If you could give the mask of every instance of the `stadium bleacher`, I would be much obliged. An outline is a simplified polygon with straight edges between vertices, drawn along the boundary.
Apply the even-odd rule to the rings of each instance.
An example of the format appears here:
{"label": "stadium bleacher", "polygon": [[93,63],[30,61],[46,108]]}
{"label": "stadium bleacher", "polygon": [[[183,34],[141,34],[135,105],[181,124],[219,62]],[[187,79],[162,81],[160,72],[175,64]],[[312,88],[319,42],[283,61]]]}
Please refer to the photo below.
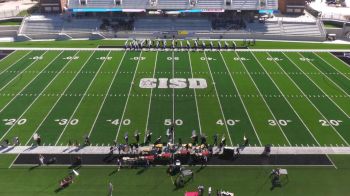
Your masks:
{"label": "stadium bleacher", "polygon": [[211,23],[208,19],[202,18],[198,18],[192,19],[188,18],[184,19],[178,18],[179,19],[165,18],[140,18],[135,21],[134,26],[134,30],[137,31],[177,31],[181,30],[194,31],[210,31],[211,29]]}
{"label": "stadium bleacher", "polygon": [[197,5],[198,8],[209,9],[219,9],[223,7],[224,3],[224,1],[222,0],[198,0]]}
{"label": "stadium bleacher", "polygon": [[24,24],[21,33],[24,34],[58,34],[61,30],[63,26],[63,20],[59,17],[52,17],[36,16],[32,16],[24,20]]}

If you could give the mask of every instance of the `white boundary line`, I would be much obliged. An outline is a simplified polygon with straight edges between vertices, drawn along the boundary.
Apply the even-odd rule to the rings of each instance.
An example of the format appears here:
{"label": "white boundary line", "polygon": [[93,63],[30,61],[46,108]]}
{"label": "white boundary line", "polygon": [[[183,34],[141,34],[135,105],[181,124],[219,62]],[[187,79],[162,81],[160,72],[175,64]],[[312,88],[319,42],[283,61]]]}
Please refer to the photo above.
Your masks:
{"label": "white boundary line", "polygon": [[[200,116],[198,106],[197,96],[196,94],[196,90],[195,88],[193,89],[195,100],[196,108],[198,121],[200,134],[202,135],[202,130]],[[193,74],[192,67],[191,56],[189,50],[188,52],[189,64],[191,72],[191,73],[192,79],[194,75]]]}
{"label": "white boundary line", "polygon": [[[173,107],[172,112],[173,117],[172,119],[172,123],[175,123],[172,125],[176,127],[175,120],[175,88],[173,88],[172,91],[172,109]],[[175,76],[175,64],[174,55],[174,51],[172,51],[172,78],[176,77]],[[175,129],[172,135],[172,142],[174,145],[175,135],[175,131],[176,133]]]}
{"label": "white boundary line", "polygon": [[141,60],[142,55],[142,51],[141,50],[139,57],[135,70],[133,76],[132,81],[130,85],[129,91],[127,97],[126,103],[125,103],[122,115],[120,121],[121,122],[118,127],[117,132],[115,139],[116,141],[118,138],[119,134],[122,124],[128,103],[131,92],[134,85],[134,82],[136,74],[137,73],[139,64]]}
{"label": "white boundary line", "polygon": [[[247,74],[253,83],[260,95],[264,102],[271,114],[275,121],[276,122],[278,122],[277,118],[275,116],[270,107],[267,103],[263,95],[258,87],[255,82],[250,73],[246,67],[246,65],[242,62],[241,58],[237,52],[236,53],[236,54],[239,58],[241,63],[246,71]],[[288,138],[285,134],[282,128],[279,123],[276,123],[278,126],[283,135],[290,146],[291,146],[291,144]],[[253,56],[255,59],[256,61],[256,58],[253,54]]]}
{"label": "white boundary line", "polygon": [[89,132],[88,136],[89,138],[94,128],[98,118],[107,98],[113,84],[118,73],[119,73],[119,69],[121,65],[124,60],[125,54],[126,56],[127,51],[125,51],[120,61],[116,71],[114,74],[113,78],[110,84],[103,100],[101,105],[100,106],[99,110],[96,116],[92,126]]}
{"label": "white boundary line", "polygon": [[[54,81],[60,74],[60,72],[68,66],[72,60],[73,59],[67,61],[67,62],[58,72],[45,87],[39,94],[42,94]],[[21,119],[32,106],[41,96],[37,96],[32,102],[25,110],[17,119]],[[0,139],[1,140],[3,139],[16,124],[15,122],[5,133]],[[75,52],[75,55],[74,53],[73,57],[77,55],[80,52]],[[56,60],[60,55],[58,55],[52,62]]]}
{"label": "white boundary line", "polygon": [[64,94],[73,82],[78,75],[79,75],[80,71],[84,68],[91,58],[95,53],[96,52],[92,52],[91,54],[85,62],[81,67],[79,71],[78,71],[70,82],[66,87],[54,104],[51,108],[50,110],[35,130],[31,137],[28,139],[25,145],[27,145],[31,140],[35,133],[37,133],[37,132],[42,125],[46,120],[49,115],[50,115],[52,111],[63,96]]}
{"label": "white boundary line", "polygon": [[[99,68],[95,73],[94,77],[93,78],[90,82],[88,86],[84,92],[83,94],[86,94],[95,80],[98,75],[98,74],[102,68],[103,67],[104,67],[106,60],[109,56],[111,52],[110,50],[106,56],[106,57],[103,61]],[[86,97],[82,96],[78,104],[75,108],[73,112],[70,117],[69,116],[68,122],[72,119],[80,106],[80,105],[85,98]],[[66,123],[66,124],[61,132],[61,133],[55,143],[56,146],[65,132],[69,124],[69,123]]]}
{"label": "white boundary line", "polygon": [[207,58],[206,52],[204,51],[203,53],[205,57],[206,61],[209,71],[209,72],[211,76],[211,80],[212,80],[216,95],[218,103],[219,103],[219,105],[223,119],[225,123],[224,122],[226,129],[230,142],[232,147],[233,144],[230,134],[228,127],[226,122],[227,122],[223,111],[220,98],[219,98],[217,90],[215,81],[214,80],[213,75],[210,68],[210,65]]}
{"label": "white boundary line", "polygon": [[[249,167],[333,167],[336,165],[272,165],[268,164],[270,165],[206,165],[205,167]],[[67,167],[71,165],[69,164],[65,164],[67,165],[61,164],[53,164],[49,165],[44,165],[40,167],[46,168],[63,167]],[[86,164],[82,164],[82,166],[87,167],[117,167],[113,164],[107,165],[100,165]],[[39,164],[13,164],[14,167],[27,167],[36,166]],[[152,165],[152,167],[163,167],[165,168],[169,166],[164,165]],[[200,165],[194,165],[196,166],[190,165],[184,165],[182,166],[191,167],[203,167]],[[330,159],[331,163],[333,162]],[[130,170],[131,172],[131,169],[127,169]]]}
{"label": "white boundary line", "polygon": [[[253,52],[252,54],[256,60],[268,76],[272,82],[273,82],[275,86],[281,94],[282,96],[288,104],[299,119],[300,121],[307,130],[314,140],[318,145],[319,147],[320,145],[320,144],[316,138],[310,130],[308,126],[307,126],[303,120],[299,115],[290,102],[284,95],[284,93],[280,90],[279,86],[275,83],[274,79],[270,76],[265,68],[261,63],[256,57]],[[271,57],[269,53],[265,53],[270,57]],[[276,64],[278,63],[274,60],[272,61]]]}
{"label": "white boundary line", "polygon": [[[315,64],[310,61],[308,62],[320,73],[324,76],[337,87],[339,87],[337,88],[343,92],[343,93],[349,97],[350,97],[350,95],[342,88],[336,83],[325,74],[316,66],[315,65]],[[326,62],[324,61],[323,60],[319,58],[321,61]],[[299,53],[301,55],[305,58],[305,56],[303,56],[303,55]],[[328,62],[327,64],[329,65]],[[313,54],[315,54],[314,52]],[[332,67],[331,65],[330,67]]]}
{"label": "white boundary line", "polygon": [[[34,51],[41,50],[47,50],[52,51],[56,50],[61,51],[69,50],[71,51],[75,50],[84,51],[123,51],[125,50],[123,46],[120,47],[122,48],[50,48],[30,47],[0,47],[0,50],[26,50],[26,51],[30,50]],[[223,50],[225,51],[244,51],[263,52],[275,52],[273,51],[280,52],[330,52],[350,52],[350,49],[238,49],[234,50],[233,49]],[[205,51],[210,51],[210,49],[206,49]]]}
{"label": "white boundary line", "polygon": [[[2,63],[2,61],[3,61],[12,55],[15,54],[16,50],[11,50],[11,52],[7,54],[4,58],[0,59],[0,63]],[[28,54],[30,51],[27,53]],[[25,55],[24,54],[24,56],[25,56]]]}
{"label": "white boundary line", "polygon": [[[318,141],[309,129],[308,127],[296,111],[292,105],[289,101],[284,95],[284,94],[280,89],[273,79],[268,73],[265,68],[261,63],[256,57],[254,54],[255,53],[252,53],[254,57],[259,64],[263,69],[266,74],[274,84],[283,97],[291,108],[302,123],[317,144],[320,146],[320,143]],[[272,61],[275,62],[276,65],[278,63],[274,60]],[[270,57],[272,56],[268,53],[267,52],[268,56],[270,56]]]}
{"label": "white boundary line", "polygon": [[[257,138],[260,145],[262,145],[261,141],[258,134],[257,133],[256,129],[250,116],[247,109],[241,96],[238,96],[246,113],[251,124]],[[226,68],[226,70],[227,70],[233,84],[238,94],[240,95],[239,89],[238,89],[230,71],[226,62],[226,61],[221,52],[219,52]],[[236,55],[238,56],[237,53]],[[242,66],[244,66],[243,64]]]}
{"label": "white boundary line", "polygon": [[[146,122],[145,131],[144,138],[144,142],[146,142],[146,133],[148,129],[148,125],[149,121],[150,111],[152,102],[153,88],[151,88],[150,96],[149,101],[148,110]],[[155,77],[156,69],[158,58],[158,52],[157,50],[156,54],[154,66],[153,73],[153,77],[152,75],[153,79]]]}
{"label": "white boundary line", "polygon": [[[314,52],[312,53],[316,55],[316,56],[327,64],[343,76],[349,80],[350,80],[350,78],[340,71],[334,66],[322,57],[316,53]],[[344,64],[344,62],[333,54],[332,53],[328,53],[330,54],[340,62],[340,63]]]}
{"label": "white boundary line", "polygon": [[[310,77],[306,74],[305,73],[299,66],[294,63],[293,63],[299,70],[303,72],[305,76],[307,76],[310,81],[323,93],[326,97],[328,97],[331,102],[341,111],[345,114],[347,118],[350,118],[348,114],[344,111],[342,109],[338,104],[336,104],[334,100],[327,96],[325,95],[327,95],[323,90],[323,89],[316,84]],[[299,52],[298,55],[301,55],[299,56],[303,57]],[[309,64],[311,63],[307,62],[305,62]]]}
{"label": "white boundary line", "polygon": [[[294,84],[304,96],[313,106],[319,113],[323,118],[323,119],[327,121],[330,126],[332,127],[335,132],[345,143],[346,144],[349,146],[349,144],[340,134],[332,124],[331,126],[331,124],[321,111],[320,111],[308,97],[295,82],[288,74],[286,74],[287,76]],[[294,62],[294,61],[291,60],[288,56],[283,53],[282,53],[290,62],[296,66]],[[282,69],[284,73],[286,73],[285,71],[279,63],[277,63],[280,68]]]}
{"label": "white boundary line", "polygon": [[[17,93],[4,107],[0,109],[0,113],[2,113],[5,108],[11,103],[12,103],[13,100],[32,83],[43,71],[44,70],[54,61],[57,57],[55,58],[49,63],[33,78]],[[37,62],[37,60],[36,60],[32,62],[29,66],[29,67]],[[46,52],[43,54],[42,54],[43,56]],[[9,84],[8,82],[7,86]]]}
{"label": "white boundary line", "polygon": [[[84,68],[87,63],[93,55],[96,52],[91,52],[91,54],[87,60],[85,62],[80,69],[75,75],[74,77],[67,86],[61,94],[61,96],[57,99],[55,103],[51,108],[50,110],[38,126],[35,130],[32,135],[27,141],[25,144],[26,146],[30,142],[35,133],[37,133],[37,132],[42,125],[46,120],[49,115],[55,107],[59,101],[63,96],[63,95],[65,92],[73,82],[82,69]],[[13,164],[18,157],[21,153],[19,153],[15,158],[9,167],[10,168],[11,168]]]}
{"label": "white boundary line", "polygon": [[[16,64],[24,58],[26,57],[31,53],[33,52],[31,51],[29,52],[28,52],[20,58],[14,62],[8,67],[2,71],[0,72],[0,76],[5,72]],[[8,55],[8,56],[1,60],[0,62],[1,62],[6,58],[11,55]],[[14,52],[13,54],[15,54]]]}
{"label": "white boundary line", "polygon": [[[9,82],[1,87],[0,90],[1,91],[5,88],[13,81],[17,78],[28,69],[31,68],[34,63],[40,61],[37,59],[35,60],[24,69],[19,72],[18,73],[17,75],[12,78]],[[43,52],[45,53],[41,54],[41,56],[43,56],[48,52]],[[62,50],[58,55],[58,56],[62,54],[63,52]],[[40,74],[43,70],[42,70],[38,73]],[[56,56],[54,59],[55,59],[58,57]]]}

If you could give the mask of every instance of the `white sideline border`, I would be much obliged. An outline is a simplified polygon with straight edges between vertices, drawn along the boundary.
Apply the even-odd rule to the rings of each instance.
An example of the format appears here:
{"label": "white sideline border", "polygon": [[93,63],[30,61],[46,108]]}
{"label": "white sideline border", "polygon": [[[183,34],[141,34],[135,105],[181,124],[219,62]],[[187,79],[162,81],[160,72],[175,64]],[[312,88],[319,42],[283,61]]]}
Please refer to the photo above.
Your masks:
{"label": "white sideline border", "polygon": [[[118,48],[55,48],[25,47],[0,47],[0,50],[22,50],[29,51],[27,50],[35,51],[39,51],[43,50],[50,51],[73,51],[77,50],[82,51],[125,51],[124,47]],[[242,51],[263,52],[350,52],[350,49],[253,49],[249,48],[247,49],[235,49],[237,50],[229,49],[222,49],[221,51]],[[158,50],[161,51],[172,51],[171,49],[167,49],[165,50]],[[205,51],[212,51],[209,49],[205,49]],[[201,51],[203,50],[199,50],[197,51]],[[145,50],[148,51],[148,49]],[[217,50],[212,50],[215,51]]]}

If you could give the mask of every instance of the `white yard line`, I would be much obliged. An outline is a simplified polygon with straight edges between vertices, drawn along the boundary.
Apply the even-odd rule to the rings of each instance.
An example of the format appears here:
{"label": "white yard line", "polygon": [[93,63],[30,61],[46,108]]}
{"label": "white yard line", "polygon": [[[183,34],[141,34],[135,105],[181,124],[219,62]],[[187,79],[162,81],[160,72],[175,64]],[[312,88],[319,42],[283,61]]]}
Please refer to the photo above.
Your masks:
{"label": "white yard line", "polygon": [[[32,102],[25,110],[17,119],[21,119],[32,106],[41,96],[37,96]],[[42,94],[52,83],[60,74],[60,72],[57,73],[45,87],[39,94]],[[5,133],[0,139],[0,141],[4,139],[4,138],[12,129],[16,124],[15,122]],[[72,59],[68,61],[67,62],[60,70],[60,71],[65,69],[69,64],[72,60]],[[75,56],[80,52],[77,52],[73,55]],[[55,59],[59,57],[57,55],[57,57]],[[54,61],[53,59],[52,63]]]}
{"label": "white yard line", "polygon": [[[18,73],[15,77],[14,77],[8,82],[6,82],[8,83],[4,85],[0,88],[0,92],[1,91],[5,88],[13,81],[20,76],[21,76],[21,74],[25,72],[27,69],[31,68],[31,67],[34,63],[35,62],[39,61],[37,60],[34,61],[24,69],[19,72]],[[61,51],[58,56],[55,57],[54,60],[60,55],[64,52],[62,51]],[[45,52],[40,56],[44,56],[47,52]],[[40,73],[39,71],[39,74],[43,71],[43,69]]]}
{"label": "white yard line", "polygon": [[[253,123],[253,121],[252,121],[247,109],[241,96],[238,96],[246,113],[251,124],[255,134],[257,138],[260,145],[262,145],[261,141],[258,135],[255,127]],[[224,63],[227,71],[228,71],[229,74],[232,82],[238,94],[240,94],[239,89],[238,89],[236,84],[232,76],[225,59],[224,58],[221,52],[219,52]]]}
{"label": "white yard line", "polygon": [[[272,116],[275,121],[275,122],[279,122],[278,121],[271,109],[267,103],[263,95],[260,90],[257,86],[255,82],[245,65],[242,61],[238,53],[236,51],[236,54],[239,58],[242,65],[246,71],[247,74],[253,83],[259,93],[261,97],[268,109]],[[291,144],[288,138],[285,134],[282,128],[279,123],[276,123],[280,130],[283,135],[290,146],[291,146]],[[253,55],[255,59],[256,59],[254,55]]]}
{"label": "white yard line", "polygon": [[92,126],[89,132],[88,136],[89,138],[94,128],[98,118],[107,98],[113,84],[118,73],[119,73],[119,69],[122,63],[127,52],[125,51],[123,55],[121,60],[120,61],[116,71],[114,74],[113,78],[111,82],[105,95],[101,105],[100,106],[100,107],[94,121]]}
{"label": "white yard line", "polygon": [[31,140],[35,133],[37,133],[37,132],[42,125],[46,120],[47,118],[55,107],[60,100],[68,89],[75,79],[79,74],[80,72],[85,66],[89,61],[95,52],[92,52],[90,56],[85,62],[80,69],[75,75],[74,77],[66,87],[54,104],[51,108],[50,110],[35,130],[31,137],[28,139],[25,145],[29,145],[28,144]]}
{"label": "white yard line", "polygon": [[[139,64],[141,60],[140,60],[142,55],[142,51],[141,50],[139,57],[136,67],[134,72],[132,81],[130,85],[129,91],[127,97],[126,103],[125,103],[121,119],[120,118],[120,122],[122,122],[123,122],[124,118],[124,117],[128,103],[131,92],[133,87],[136,74],[137,73]],[[117,134],[116,135],[115,140],[117,140],[122,124],[122,123],[120,123],[120,124],[117,130]]]}
{"label": "white yard line", "polygon": [[[175,127],[175,88],[173,88],[172,91],[172,116],[173,114],[172,122],[174,125]],[[174,51],[172,51],[172,78],[176,77],[175,76],[175,66],[174,55]],[[175,135],[175,131],[173,131],[172,138],[172,142],[174,145]]]}
{"label": "white yard line", "polygon": [[[125,50],[123,46],[120,47],[122,48],[50,48],[30,47],[0,47],[0,50],[22,50],[29,51],[27,50],[36,51],[44,50],[55,51],[67,51],[65,50],[72,51],[123,51]],[[350,49],[238,49],[234,50],[232,49],[224,50],[226,51],[244,51],[263,52],[313,52],[350,52]],[[159,50],[153,50],[156,51],[161,51]],[[143,50],[147,50],[149,49],[145,49]]]}
{"label": "white yard line", "polygon": [[[350,95],[342,88],[336,83],[325,74],[316,66],[315,65],[315,64],[310,61],[308,62],[320,73],[325,77],[336,86],[346,95],[349,97]],[[298,53],[300,55],[305,58],[302,54]]]}
{"label": "white yard line", "polygon": [[[323,61],[336,70],[336,71],[349,80],[350,80],[350,78],[345,74],[340,71],[334,66],[326,60],[316,53],[314,51],[313,53],[317,56]],[[344,62],[333,54],[332,53],[328,53],[330,54],[335,58],[340,61],[340,62],[344,64]]]}
{"label": "white yard line", "polygon": [[[110,54],[111,50],[106,56],[106,57],[103,61],[101,65],[100,65],[98,70],[96,71],[94,76],[92,80],[90,82],[88,86],[84,92],[83,94],[86,94],[95,80],[98,75],[99,71],[101,70],[104,65],[106,61],[106,60]],[[79,103],[78,104],[75,108],[73,112],[70,117],[69,116],[68,122],[73,118],[78,109],[80,105],[84,99],[86,97],[82,96],[80,99]],[[66,123],[66,124],[61,132],[61,133],[58,138],[56,142],[55,141],[55,145],[57,145],[59,141],[65,132],[69,124],[70,123]]]}
{"label": "white yard line", "polygon": [[[193,90],[195,99],[196,108],[198,121],[200,134],[202,135],[202,130],[200,118],[197,99],[196,91],[195,87]],[[191,72],[191,77],[193,78],[192,64],[190,54],[190,52],[188,52],[189,64]]]}
{"label": "white yard line", "polygon": [[[0,114],[15,98],[21,94],[21,92],[23,92],[26,88],[28,86],[44,71],[42,70],[45,70],[57,57],[55,58],[42,69],[37,75],[22,88],[8,103],[0,110]],[[36,60],[32,62],[29,66],[29,67],[36,62],[38,61]],[[43,56],[46,52],[43,54],[42,54]]]}
{"label": "white yard line", "polygon": [[[13,63],[11,65],[1,72],[0,71],[0,75],[7,71],[9,69],[16,64],[21,60],[29,55],[29,54],[33,51],[29,52],[28,53],[24,55]],[[9,56],[11,55],[8,55],[8,56],[1,60],[0,62],[1,62]]]}
{"label": "white yard line", "polygon": [[[151,88],[150,96],[149,101],[148,110],[146,123],[145,130],[144,138],[144,142],[146,142],[146,136],[148,128],[149,120],[151,106],[152,102],[153,88]],[[152,78],[155,78],[156,69],[158,56],[158,52],[157,50],[156,55],[155,62],[153,71],[153,75]]]}
{"label": "white yard line", "polygon": [[212,71],[211,73],[210,65],[207,58],[206,53],[205,51],[203,52],[205,57],[206,61],[211,77],[215,91],[218,103],[219,103],[219,105],[222,115],[226,129],[231,145],[232,147],[233,143],[229,132],[228,126],[226,122],[227,122],[223,111],[221,102],[219,97],[218,94],[215,82],[213,76]]}
{"label": "white yard line", "polygon": [[[323,89],[316,84],[310,77],[306,74],[305,73],[300,67],[293,62],[293,63],[297,68],[298,69],[303,72],[306,77],[308,77],[308,79],[321,91],[324,95],[328,95],[323,91]],[[341,107],[339,107],[339,105],[334,102],[334,100],[328,97],[331,102],[340,110],[345,114],[347,118],[350,118],[348,114],[344,111],[343,111]],[[298,53],[302,58],[303,56]],[[286,58],[290,59],[289,57]],[[286,54],[285,56],[287,56]]]}
{"label": "white yard line", "polygon": [[[316,138],[310,130],[308,126],[307,126],[303,120],[296,111],[292,105],[289,101],[284,95],[283,93],[273,79],[262,64],[261,63],[256,57],[252,51],[252,54],[256,60],[265,72],[266,74],[274,84],[274,85],[283,96],[282,96],[291,108],[293,111],[297,116],[302,123],[304,127],[308,130],[309,133],[317,144],[320,146],[320,144]],[[270,55],[268,56],[272,58],[270,54],[268,53],[266,54]],[[274,60],[272,61],[275,62],[276,65],[278,63]]]}
{"label": "white yard line", "polygon": [[[96,52],[92,52],[90,56],[85,62],[84,64],[80,69],[75,75],[73,79],[70,82],[65,89],[61,94],[61,96],[57,99],[55,103],[51,108],[50,110],[38,126],[35,130],[31,137],[29,138],[25,144],[25,145],[29,145],[28,144],[31,140],[34,135],[39,129],[46,120],[49,115],[55,107],[57,104],[69,87],[73,82],[77,76],[80,71],[82,70],[93,55]],[[13,164],[18,157],[21,153],[19,153],[15,158],[14,160],[9,167],[10,168],[11,168]]]}
{"label": "white yard line", "polygon": [[[313,106],[319,113],[323,118],[323,119],[327,121],[328,123],[339,137],[344,141],[344,143],[348,145],[349,147],[349,144],[339,133],[336,129],[328,120],[323,114],[314,104],[308,97],[295,82],[287,73],[286,75],[293,83],[299,90],[304,96]],[[283,53],[286,58],[296,66],[298,65],[295,65],[294,61],[291,60],[288,56]],[[277,63],[279,67],[283,70],[284,73],[286,73],[284,69],[278,64],[280,63]]]}

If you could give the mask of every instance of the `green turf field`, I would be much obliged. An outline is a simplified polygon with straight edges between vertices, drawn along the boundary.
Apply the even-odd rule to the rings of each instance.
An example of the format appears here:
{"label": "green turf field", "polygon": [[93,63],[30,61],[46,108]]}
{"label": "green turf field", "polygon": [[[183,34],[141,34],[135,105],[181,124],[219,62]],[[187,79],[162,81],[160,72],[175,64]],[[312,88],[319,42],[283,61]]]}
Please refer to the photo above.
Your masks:
{"label": "green turf field", "polygon": [[[131,139],[135,129],[142,133],[142,139],[147,130],[152,130],[154,139],[161,135],[165,138],[166,130],[173,120],[176,124],[175,141],[180,138],[185,142],[189,142],[192,130],[206,134],[210,143],[215,133],[226,136],[228,145],[236,145],[241,143],[244,136],[248,137],[251,145],[261,146],[267,144],[286,146],[347,146],[350,142],[349,122],[350,108],[350,67],[330,53],[296,52],[206,52],[164,51],[160,52],[132,51],[29,51],[16,51],[0,61],[0,139],[19,137],[22,145],[31,145],[33,133],[40,133],[44,145],[67,145],[69,141],[83,142],[83,137],[88,135],[93,145],[110,145],[114,141],[123,142],[124,135],[128,132]],[[144,78],[183,78],[185,88],[170,88],[169,83],[160,88],[140,88],[140,81]],[[208,87],[195,89],[187,87],[190,78],[200,78],[206,81]]]}

